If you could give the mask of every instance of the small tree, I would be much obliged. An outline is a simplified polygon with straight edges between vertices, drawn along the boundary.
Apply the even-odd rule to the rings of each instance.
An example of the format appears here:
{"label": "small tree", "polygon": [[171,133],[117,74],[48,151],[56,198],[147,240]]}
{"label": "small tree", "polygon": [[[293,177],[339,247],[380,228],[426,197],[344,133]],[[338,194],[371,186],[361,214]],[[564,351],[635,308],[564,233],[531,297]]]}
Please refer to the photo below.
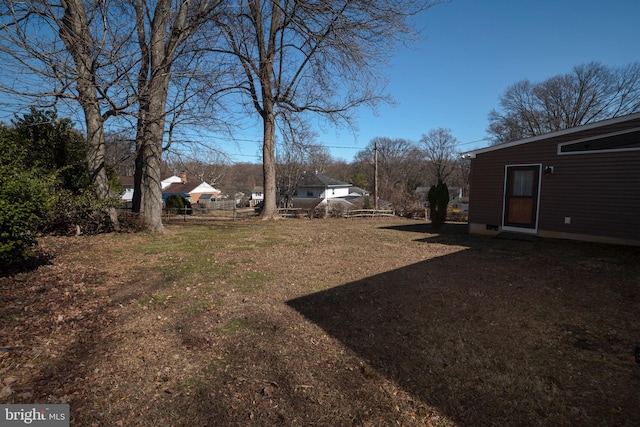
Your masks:
{"label": "small tree", "polygon": [[173,194],[166,199],[165,204],[166,208],[174,210],[175,209],[177,213],[183,213],[186,207],[187,213],[191,214],[191,206],[190,202],[179,194]]}
{"label": "small tree", "polygon": [[445,224],[449,199],[449,193],[447,185],[440,181],[437,185],[431,187],[428,193],[428,199],[430,207],[430,213],[432,225],[436,231],[439,231],[444,224]]}
{"label": "small tree", "polygon": [[353,174],[349,179],[349,181],[353,186],[365,189],[368,187],[368,183],[365,173],[360,170],[356,170]]}
{"label": "small tree", "polygon": [[184,198],[177,194],[174,194],[169,196],[166,200],[165,204],[168,209],[179,209],[177,210],[184,208],[185,203],[184,202]]}
{"label": "small tree", "polygon": [[364,197],[364,209],[373,209],[374,207],[373,203],[370,196],[369,197],[368,195]]}
{"label": "small tree", "polygon": [[[8,131],[8,140],[3,141],[0,145],[8,164],[16,165],[24,171],[29,171],[38,176],[56,176],[55,185],[48,194],[53,197],[53,203],[40,218],[39,231],[57,234],[72,234],[80,232],[92,234],[112,230],[113,223],[108,212],[118,204],[117,197],[104,198],[100,199],[96,194],[90,178],[86,161],[87,141],[74,128],[74,123],[68,118],[59,118],[55,110],[39,110],[32,107],[29,112],[12,120],[12,126]],[[107,178],[113,181],[117,180],[111,169],[105,165]],[[22,153],[14,148],[19,147]]]}
{"label": "small tree", "polygon": [[27,147],[19,143],[10,130],[0,124],[0,267],[9,267],[33,256],[33,248],[36,244],[36,235],[38,227],[42,224],[43,219],[52,206],[57,174],[45,172],[40,168],[26,168],[27,159],[33,154]]}

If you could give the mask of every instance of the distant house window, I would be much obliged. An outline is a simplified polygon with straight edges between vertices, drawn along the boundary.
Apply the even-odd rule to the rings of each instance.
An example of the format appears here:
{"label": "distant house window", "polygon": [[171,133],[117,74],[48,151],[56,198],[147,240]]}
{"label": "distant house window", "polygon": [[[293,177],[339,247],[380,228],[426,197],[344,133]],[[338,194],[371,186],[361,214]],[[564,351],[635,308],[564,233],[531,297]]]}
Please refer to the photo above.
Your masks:
{"label": "distant house window", "polygon": [[307,196],[309,197],[313,197],[313,192],[311,190],[307,190]]}
{"label": "distant house window", "polygon": [[565,143],[558,144],[558,155],[578,154],[601,153],[605,152],[632,151],[640,150],[640,128],[637,128],[629,130],[615,133],[599,137],[593,137]]}

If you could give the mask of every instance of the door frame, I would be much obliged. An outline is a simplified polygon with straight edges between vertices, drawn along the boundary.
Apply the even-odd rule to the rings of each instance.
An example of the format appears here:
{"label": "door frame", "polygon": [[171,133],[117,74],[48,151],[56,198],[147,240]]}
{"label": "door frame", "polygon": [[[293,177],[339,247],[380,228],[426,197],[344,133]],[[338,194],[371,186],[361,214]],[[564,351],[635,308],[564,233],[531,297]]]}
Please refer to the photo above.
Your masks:
{"label": "door frame", "polygon": [[[505,165],[504,176],[503,202],[502,223],[502,230],[522,233],[537,234],[538,230],[538,225],[541,187],[542,163],[531,163],[529,164],[509,164]],[[534,189],[535,194],[533,195],[534,203],[533,211],[534,219],[531,227],[521,227],[507,224],[508,205],[507,207],[508,199],[509,170],[514,168],[534,169],[537,176],[537,182],[535,182]]]}

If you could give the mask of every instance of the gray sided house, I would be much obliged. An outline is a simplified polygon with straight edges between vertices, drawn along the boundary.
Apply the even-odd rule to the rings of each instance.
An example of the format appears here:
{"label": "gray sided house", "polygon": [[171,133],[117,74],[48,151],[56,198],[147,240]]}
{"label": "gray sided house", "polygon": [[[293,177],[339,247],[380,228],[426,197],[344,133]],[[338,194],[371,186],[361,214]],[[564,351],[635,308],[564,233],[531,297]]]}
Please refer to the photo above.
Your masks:
{"label": "gray sided house", "polygon": [[469,200],[469,232],[481,234],[494,234],[504,231],[526,233],[539,236],[640,246],[640,113],[634,114],[473,151],[466,154],[471,160],[471,182]]}

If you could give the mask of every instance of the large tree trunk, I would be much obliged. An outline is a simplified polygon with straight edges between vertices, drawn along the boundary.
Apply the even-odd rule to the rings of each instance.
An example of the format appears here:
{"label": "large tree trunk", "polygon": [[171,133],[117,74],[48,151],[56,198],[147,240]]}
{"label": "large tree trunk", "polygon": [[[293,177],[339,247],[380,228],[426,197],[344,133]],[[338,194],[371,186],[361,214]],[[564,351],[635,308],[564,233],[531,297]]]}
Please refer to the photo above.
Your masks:
{"label": "large tree trunk", "polygon": [[144,218],[148,231],[161,233],[165,231],[162,221],[162,194],[160,172],[160,154],[151,154],[157,152],[156,147],[152,144],[146,144],[143,151],[145,157],[148,161],[145,164],[142,172],[143,176],[141,189],[142,191],[142,202],[141,213]]}
{"label": "large tree trunk", "polygon": [[[134,194],[133,207],[138,209],[150,232],[165,232],[162,222],[162,193],[160,169],[166,114],[166,105],[173,51],[167,44],[177,45],[175,38],[181,38],[179,32],[168,34],[167,22],[171,13],[171,0],[161,0],[156,4],[149,35],[149,43],[147,44],[144,28],[145,12],[141,2],[136,3],[137,23],[142,65],[138,78],[138,85],[140,104],[136,142],[136,170],[134,178]],[[175,25],[179,29],[185,21],[187,8],[185,3],[180,9]]]}
{"label": "large tree trunk", "polygon": [[162,117],[148,122],[143,134],[143,140],[141,148],[142,161],[141,206],[141,213],[145,220],[148,230],[152,232],[165,232],[162,222],[162,193],[160,168],[162,151],[162,146],[164,131],[163,127],[164,121],[164,102],[156,102],[162,105],[156,107],[160,110],[150,112],[151,117],[156,117],[159,115]]}
{"label": "large tree trunk", "polygon": [[[110,199],[113,195],[111,189],[106,169],[105,154],[104,122],[98,110],[91,105],[84,107],[84,111],[87,130],[87,141],[88,143],[86,160],[91,180],[97,199],[103,201]],[[119,224],[117,212],[115,207],[109,207],[106,212],[113,228],[117,231],[119,230]]]}
{"label": "large tree trunk", "polygon": [[275,126],[274,115],[272,112],[263,114],[264,135],[263,148],[263,167],[264,195],[263,208],[261,216],[262,219],[274,219],[279,217],[276,200],[276,178],[275,155]]}
{"label": "large tree trunk", "polygon": [[137,166],[141,166],[141,213],[145,220],[148,230],[152,232],[165,232],[162,222],[162,198],[161,175],[160,169],[164,134],[164,127],[166,116],[166,102],[168,90],[170,70],[165,56],[164,45],[158,39],[162,40],[163,34],[159,31],[152,34],[151,53],[151,70],[147,88],[147,101],[142,123],[138,150],[141,157],[137,162]]}
{"label": "large tree trunk", "polygon": [[[94,63],[91,51],[86,42],[90,39],[88,19],[82,0],[67,0],[62,2],[64,13],[59,33],[74,61],[76,69],[76,85],[78,93],[78,98],[84,112],[87,131],[87,156],[86,160],[91,182],[94,187],[96,196],[101,201],[109,199],[112,195],[106,169],[105,158],[104,120],[101,114],[98,96],[96,90]],[[107,209],[107,213],[114,228],[119,229],[116,209],[112,207]]]}
{"label": "large tree trunk", "polygon": [[136,138],[136,150],[134,172],[134,190],[132,198],[132,213],[140,213],[142,209],[142,187],[143,165],[144,155],[142,145],[142,141],[143,139],[140,132]]}

